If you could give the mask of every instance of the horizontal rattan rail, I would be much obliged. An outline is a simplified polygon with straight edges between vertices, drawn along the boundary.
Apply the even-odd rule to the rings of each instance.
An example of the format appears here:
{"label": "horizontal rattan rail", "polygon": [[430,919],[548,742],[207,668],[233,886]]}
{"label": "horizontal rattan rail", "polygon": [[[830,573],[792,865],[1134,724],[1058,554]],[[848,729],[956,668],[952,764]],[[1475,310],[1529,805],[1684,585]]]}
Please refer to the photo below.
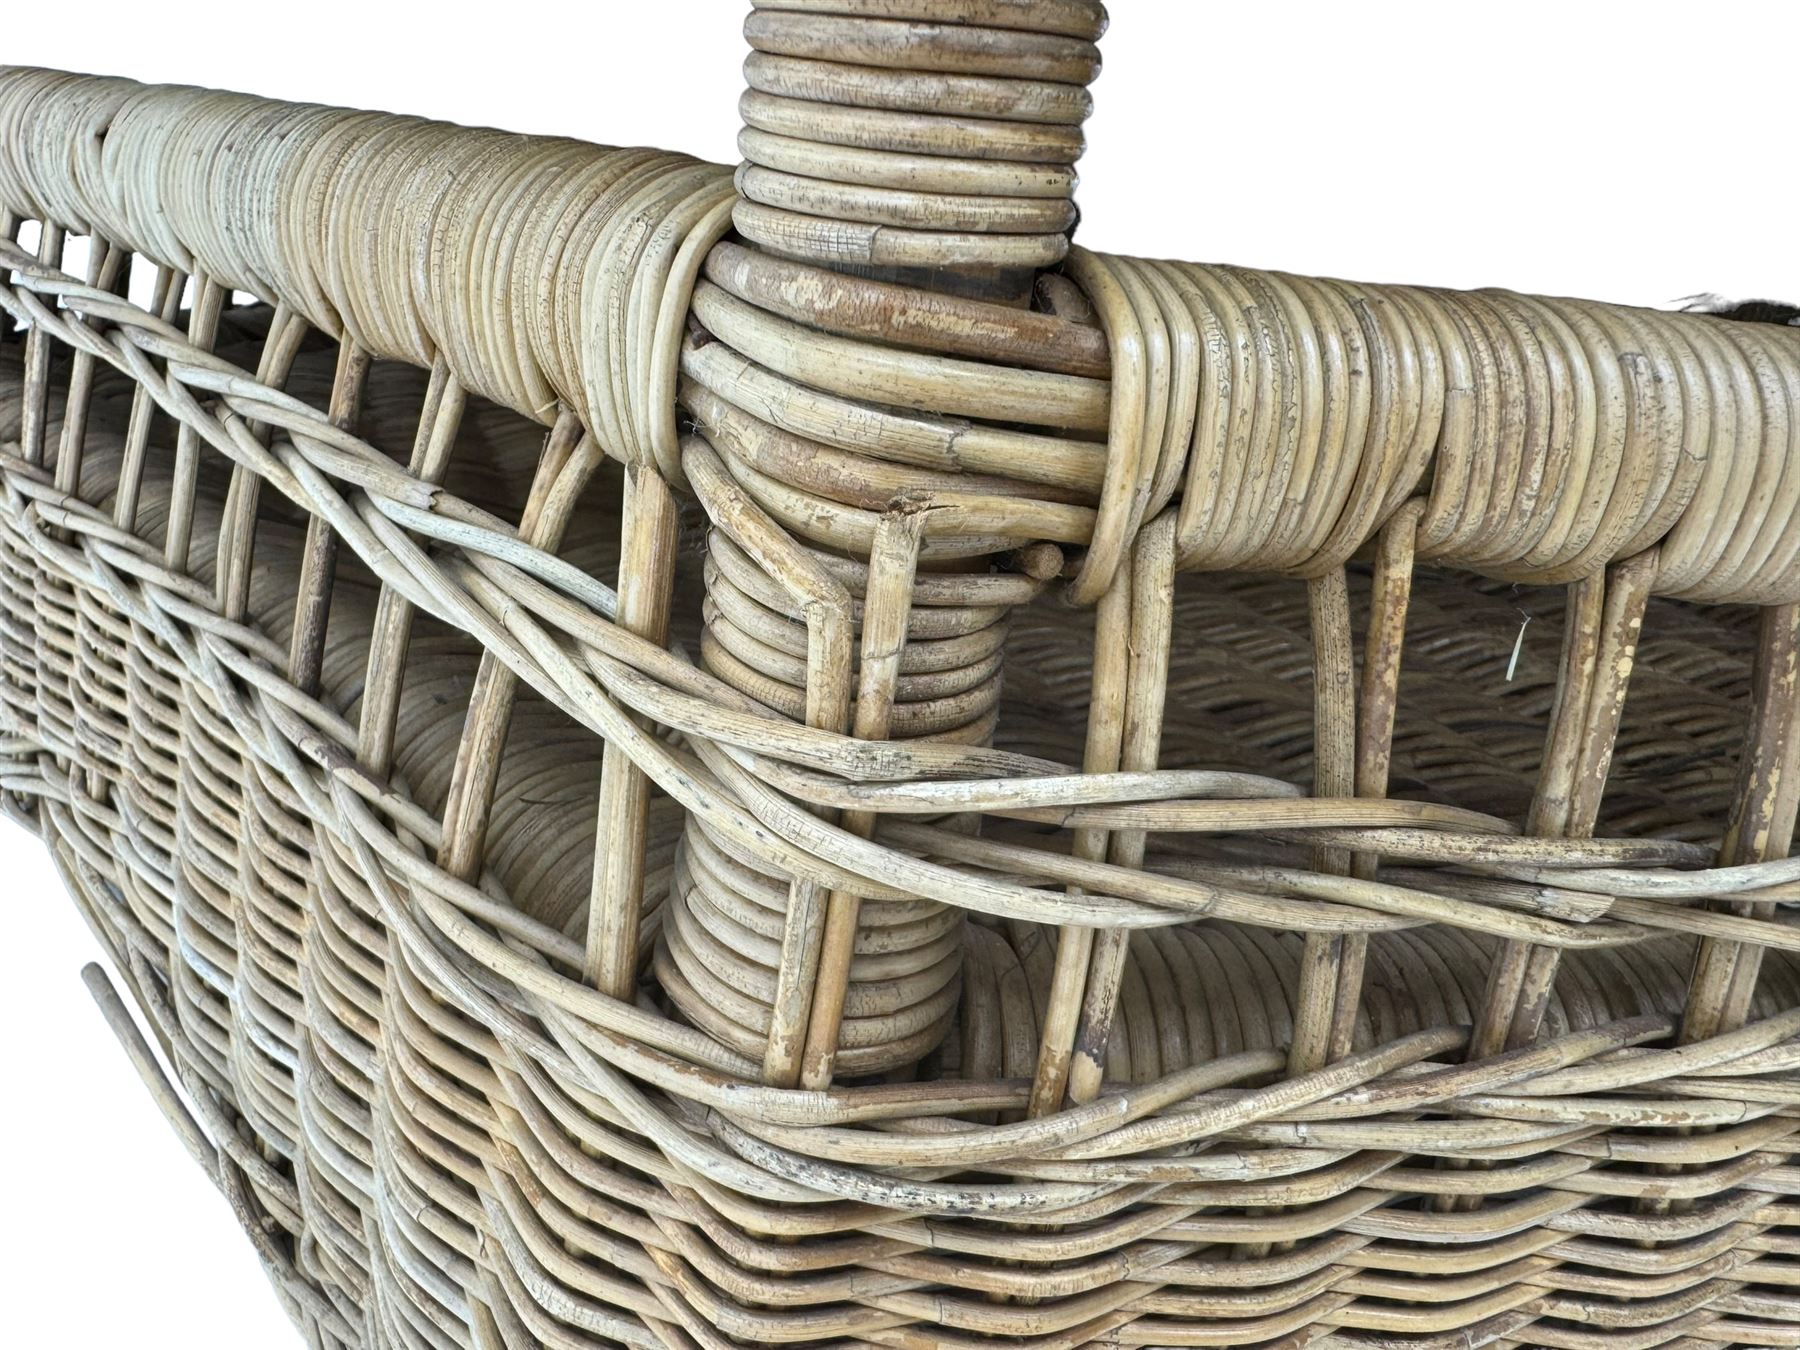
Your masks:
{"label": "horizontal rattan rail", "polygon": [[87,980],[181,1139],[228,1200],[313,1347],[1150,1346],[1674,1348],[1800,1344],[1800,927],[1800,859],[1788,858],[1800,789],[1800,329],[1493,291],[1455,292],[1097,254],[1072,244],[1074,174],[1105,15],[1089,0],[783,0],[753,9],[740,165],[121,79],[0,69],[0,805],[41,838],[116,973]]}

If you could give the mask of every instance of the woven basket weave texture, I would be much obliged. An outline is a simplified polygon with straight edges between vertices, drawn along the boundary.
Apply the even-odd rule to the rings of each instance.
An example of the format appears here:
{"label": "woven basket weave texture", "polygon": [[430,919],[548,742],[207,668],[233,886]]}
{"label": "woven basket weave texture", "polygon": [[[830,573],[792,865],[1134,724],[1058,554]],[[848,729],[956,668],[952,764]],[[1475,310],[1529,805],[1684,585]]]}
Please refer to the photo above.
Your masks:
{"label": "woven basket weave texture", "polygon": [[1075,172],[1105,14],[1086,0],[758,0],[749,19],[740,165],[121,79],[0,67],[0,807],[41,839],[111,963],[85,977],[174,1128],[236,1213],[308,1344],[317,1347],[1132,1346],[1689,1348],[1800,1345],[1800,933],[1783,913],[1800,889],[1800,329],[1501,292],[1455,292],[1098,254],[1073,243]]}

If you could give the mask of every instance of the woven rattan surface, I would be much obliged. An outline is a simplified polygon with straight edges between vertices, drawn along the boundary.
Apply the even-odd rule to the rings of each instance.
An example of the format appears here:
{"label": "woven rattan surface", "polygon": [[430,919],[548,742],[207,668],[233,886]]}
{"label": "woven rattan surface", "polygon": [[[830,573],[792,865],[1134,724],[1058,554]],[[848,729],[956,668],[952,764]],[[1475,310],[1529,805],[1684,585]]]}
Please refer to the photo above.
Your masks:
{"label": "woven rattan surface", "polygon": [[307,1341],[316,1347],[1134,1345],[1680,1347],[1800,1344],[1795,1060],[1800,1048],[1800,861],[1787,858],[1800,791],[1800,330],[1500,292],[1457,293],[1092,254],[1067,239],[1101,12],[1081,0],[785,0],[752,13],[741,167],[228,94],[12,68],[0,81],[0,802],[43,841],[157,1043],[148,1044],[98,966],[87,979],[181,1138],[233,1207]]}

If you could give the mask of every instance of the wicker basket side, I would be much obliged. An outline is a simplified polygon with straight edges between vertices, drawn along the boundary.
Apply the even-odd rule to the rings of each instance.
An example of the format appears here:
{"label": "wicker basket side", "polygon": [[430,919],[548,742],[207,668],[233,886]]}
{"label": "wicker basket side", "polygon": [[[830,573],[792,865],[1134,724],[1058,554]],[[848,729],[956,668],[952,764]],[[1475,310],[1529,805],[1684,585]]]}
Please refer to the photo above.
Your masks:
{"label": "wicker basket side", "polygon": [[[7,809],[40,831],[193,1106],[174,1094],[102,976],[96,992],[184,1141],[233,1206],[307,1336],[321,1346],[863,1344],[1780,1344],[1800,1322],[1788,1266],[1800,941],[1777,907],[1800,897],[1792,840],[1800,757],[1800,334],[1572,301],[1378,286],[1072,252],[1025,305],[791,247],[755,232],[772,178],[670,156],[49,72],[0,72],[0,387],[0,742]],[[934,0],[795,0],[752,15],[752,83],[810,78],[745,107],[782,137],[785,98],[906,116],[819,118],[830,149],[983,164],[928,91],[982,92],[991,54],[1038,62],[1066,101],[1009,129],[1075,126],[1092,6],[966,0],[964,31],[920,33],[886,66],[881,43],[945,10]],[[824,30],[884,73],[860,86],[803,44]],[[1018,260],[972,229],[971,277]],[[1559,651],[1513,638],[1519,614],[1565,631]]]}

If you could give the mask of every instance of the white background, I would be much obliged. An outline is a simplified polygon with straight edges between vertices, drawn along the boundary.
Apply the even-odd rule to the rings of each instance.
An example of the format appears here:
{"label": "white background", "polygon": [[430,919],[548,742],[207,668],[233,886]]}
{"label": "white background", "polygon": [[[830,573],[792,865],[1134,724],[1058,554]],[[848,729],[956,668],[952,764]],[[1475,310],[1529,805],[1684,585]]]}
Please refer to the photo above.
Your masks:
{"label": "white background", "polygon": [[[1661,305],[1700,291],[1800,299],[1800,198],[1795,157],[1800,10],[1779,1],[1682,6],[1602,3],[1267,5],[1115,0],[1081,178],[1082,241],[1092,247],[1386,281],[1511,288]],[[9,1211],[0,1233],[13,1346],[277,1347],[296,1343],[225,1207],[194,1169],[116,1049],[77,976],[95,949],[33,839],[0,820],[0,887],[8,938],[0,974],[0,1026],[6,1068],[0,1141]],[[8,26],[0,60],[246,90],[286,98],[382,108],[618,144],[653,143],[732,161],[742,54],[740,0],[438,6],[321,1],[283,7],[186,1],[173,7],[85,4],[57,23]]]}

